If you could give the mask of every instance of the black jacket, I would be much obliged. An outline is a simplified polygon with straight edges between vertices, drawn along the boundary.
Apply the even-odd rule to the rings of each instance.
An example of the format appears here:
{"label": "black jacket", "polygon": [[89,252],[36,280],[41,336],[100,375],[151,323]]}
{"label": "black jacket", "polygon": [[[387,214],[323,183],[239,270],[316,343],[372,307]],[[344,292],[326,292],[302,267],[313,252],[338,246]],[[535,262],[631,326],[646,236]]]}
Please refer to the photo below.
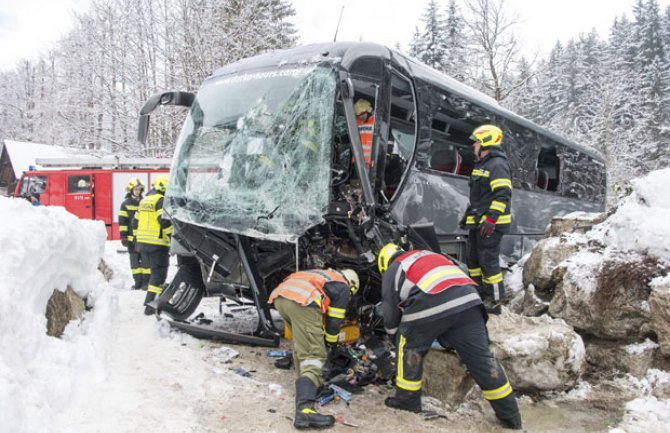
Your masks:
{"label": "black jacket", "polygon": [[486,156],[476,162],[469,181],[470,191],[470,202],[466,216],[466,226],[470,229],[477,228],[486,218],[496,223],[496,229],[504,232],[508,231],[511,221],[511,211],[512,191],[511,172],[506,155],[502,149],[494,146]]}
{"label": "black jacket", "polygon": [[128,193],[120,208],[118,220],[119,228],[119,232],[121,239],[126,238],[130,241],[133,241],[133,222],[135,213],[138,209],[141,198],[135,198],[132,194]]}

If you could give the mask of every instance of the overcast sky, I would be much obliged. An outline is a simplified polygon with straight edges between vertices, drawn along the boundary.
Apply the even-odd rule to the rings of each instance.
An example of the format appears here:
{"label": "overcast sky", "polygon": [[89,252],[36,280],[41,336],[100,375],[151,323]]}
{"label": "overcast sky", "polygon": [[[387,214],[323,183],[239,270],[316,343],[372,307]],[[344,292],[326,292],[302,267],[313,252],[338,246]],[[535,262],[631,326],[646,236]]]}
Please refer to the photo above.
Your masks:
{"label": "overcast sky", "polygon": [[[344,9],[337,39],[341,41],[373,41],[394,47],[398,42],[405,49],[429,0],[292,0],[297,14],[295,20],[302,43],[333,41],[342,5]],[[634,0],[505,0],[509,14],[519,21],[515,31],[523,44],[525,53],[531,54],[538,51],[546,55],[557,40],[564,41],[595,28],[604,39],[615,17],[627,14],[630,18]],[[0,0],[0,70],[9,70],[22,58],[33,58],[46,49],[69,29],[72,11],[84,11],[91,0]],[[659,0],[663,11],[670,0]],[[446,5],[448,0],[440,0],[440,4]]]}

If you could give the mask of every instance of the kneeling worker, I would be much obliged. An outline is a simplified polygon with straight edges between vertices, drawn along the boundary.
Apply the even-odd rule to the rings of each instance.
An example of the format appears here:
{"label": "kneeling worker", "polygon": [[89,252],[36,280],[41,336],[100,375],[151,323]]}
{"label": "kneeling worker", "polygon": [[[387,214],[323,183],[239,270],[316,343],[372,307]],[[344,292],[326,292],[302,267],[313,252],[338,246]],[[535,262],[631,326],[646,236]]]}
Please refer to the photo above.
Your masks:
{"label": "kneeling worker", "polygon": [[387,406],[413,412],[421,412],[422,367],[424,358],[435,339],[444,347],[453,347],[493,408],[497,417],[506,428],[521,429],[522,425],[517,401],[507,377],[499,362],[491,353],[486,326],[487,315],[474,282],[458,267],[443,255],[428,251],[418,250],[406,252],[392,242],[381,248],[378,258],[378,267],[383,276],[382,283],[382,303],[385,328],[392,340],[396,342],[397,358],[396,395],[385,400]]}
{"label": "kneeling worker", "polygon": [[[293,273],[274,289],[269,298],[287,325],[291,328],[294,344],[294,358],[299,377],[296,381],[296,409],[294,423],[295,428],[322,428],[332,426],[335,421],[333,416],[320,414],[314,409],[318,388],[323,385],[322,369],[327,357],[327,348],[337,343],[341,325],[344,319],[348,303],[359,287],[359,278],[355,271],[348,269],[338,271],[328,270],[309,270]],[[325,331],[323,325],[323,315],[326,317]]]}

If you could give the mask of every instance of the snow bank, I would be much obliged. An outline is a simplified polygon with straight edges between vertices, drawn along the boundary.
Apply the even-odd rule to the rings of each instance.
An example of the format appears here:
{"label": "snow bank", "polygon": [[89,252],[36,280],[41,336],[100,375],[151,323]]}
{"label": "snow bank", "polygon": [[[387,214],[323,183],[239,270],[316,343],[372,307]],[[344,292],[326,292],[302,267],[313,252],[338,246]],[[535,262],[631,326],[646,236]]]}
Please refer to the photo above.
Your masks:
{"label": "snow bank", "polygon": [[670,177],[670,167],[652,172],[646,176],[632,181],[633,192],[622,201],[616,212],[603,223],[595,227],[590,233],[591,239],[598,239],[608,246],[617,248],[621,250],[633,250],[641,252],[646,252],[666,260],[670,260],[670,226],[667,222],[667,216],[670,210],[670,190],[667,186],[667,182]]}
{"label": "snow bank", "polygon": [[[34,207],[25,200],[0,197],[0,276],[0,376],[0,417],[3,431],[19,433],[24,432],[50,431],[51,419],[68,403],[69,397],[81,376],[104,374],[102,359],[106,356],[105,336],[109,334],[111,318],[115,312],[115,296],[97,268],[105,248],[106,231],[102,222],[79,219],[60,207]],[[82,320],[69,325],[61,339],[47,336],[45,311],[48,300],[55,289],[65,291],[68,285],[83,297],[87,297],[89,306],[96,305],[95,310],[86,314]]]}
{"label": "snow bank", "polygon": [[632,400],[626,404],[626,412],[623,422],[617,427],[610,430],[610,433],[660,433],[667,432],[670,424],[670,400],[658,400],[652,396]]}

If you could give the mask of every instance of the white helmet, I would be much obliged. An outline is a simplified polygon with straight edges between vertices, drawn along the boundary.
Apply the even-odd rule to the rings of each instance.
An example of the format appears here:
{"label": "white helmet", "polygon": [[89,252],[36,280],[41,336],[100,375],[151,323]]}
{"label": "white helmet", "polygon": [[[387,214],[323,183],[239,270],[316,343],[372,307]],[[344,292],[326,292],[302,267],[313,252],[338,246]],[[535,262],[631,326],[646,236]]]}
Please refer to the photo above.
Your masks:
{"label": "white helmet", "polygon": [[347,281],[350,287],[351,294],[354,295],[356,294],[360,287],[360,283],[359,278],[356,272],[352,269],[344,269],[339,272],[344,276]]}

